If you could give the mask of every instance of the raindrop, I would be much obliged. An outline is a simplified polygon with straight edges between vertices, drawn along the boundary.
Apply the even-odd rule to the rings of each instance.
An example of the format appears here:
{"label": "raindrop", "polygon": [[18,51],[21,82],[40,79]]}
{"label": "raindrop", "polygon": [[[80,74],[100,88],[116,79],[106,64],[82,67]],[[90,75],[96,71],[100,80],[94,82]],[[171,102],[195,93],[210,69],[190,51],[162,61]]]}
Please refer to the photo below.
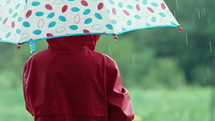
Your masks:
{"label": "raindrop", "polygon": [[179,7],[178,0],[176,0],[176,10],[179,10]]}
{"label": "raindrop", "polygon": [[132,59],[132,64],[134,68],[136,65],[136,54],[134,52]]}
{"label": "raindrop", "polygon": [[206,16],[206,11],[204,7],[202,11],[203,11],[203,16]]}
{"label": "raindrop", "polygon": [[176,19],[177,18],[176,14],[176,10],[174,10],[173,15]]}
{"label": "raindrop", "polygon": [[210,47],[210,52],[213,52],[212,44],[211,40],[209,43]]}
{"label": "raindrop", "polygon": [[186,45],[189,45],[188,38],[188,36],[186,32],[185,35]]}
{"label": "raindrop", "polygon": [[199,9],[198,12],[198,18],[201,19],[201,13]]}
{"label": "raindrop", "polygon": [[204,20],[205,15],[206,17],[205,8],[204,8],[200,11],[201,17],[201,19]]}
{"label": "raindrop", "polygon": [[109,44],[109,52],[110,56],[112,52],[111,50],[111,46]]}

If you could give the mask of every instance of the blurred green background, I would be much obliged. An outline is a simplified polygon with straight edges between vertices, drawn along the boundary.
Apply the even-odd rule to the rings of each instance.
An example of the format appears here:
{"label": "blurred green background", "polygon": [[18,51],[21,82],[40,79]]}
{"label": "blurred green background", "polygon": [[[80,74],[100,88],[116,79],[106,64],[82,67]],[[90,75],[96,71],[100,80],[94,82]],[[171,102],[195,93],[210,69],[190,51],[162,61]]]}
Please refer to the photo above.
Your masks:
{"label": "blurred green background", "polygon": [[[165,0],[165,1],[183,28],[184,32],[180,32],[175,28],[158,28],[141,30],[127,33],[119,36],[119,40],[115,41],[112,36],[102,36],[97,45],[97,51],[107,54],[116,60],[120,69],[123,81],[123,85],[128,89],[131,95],[132,101],[136,116],[134,121],[215,121],[214,105],[212,103],[214,75],[215,47],[215,39],[214,35],[215,29],[215,18],[214,14],[215,8],[215,1],[191,0]],[[11,44],[1,44],[0,45],[0,121],[34,121],[31,116],[25,109],[22,91],[22,81],[21,79],[24,62],[32,55],[29,51],[28,45],[23,45],[21,50],[17,50],[16,46]],[[37,41],[37,52],[48,47],[45,41]]]}

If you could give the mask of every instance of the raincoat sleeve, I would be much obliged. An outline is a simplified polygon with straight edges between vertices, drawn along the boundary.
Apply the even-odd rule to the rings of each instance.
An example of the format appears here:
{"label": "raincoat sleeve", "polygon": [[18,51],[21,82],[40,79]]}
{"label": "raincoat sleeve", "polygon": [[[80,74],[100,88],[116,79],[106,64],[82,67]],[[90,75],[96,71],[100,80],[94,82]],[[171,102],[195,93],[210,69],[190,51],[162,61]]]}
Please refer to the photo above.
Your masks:
{"label": "raincoat sleeve", "polygon": [[23,91],[25,103],[26,108],[28,112],[32,114],[32,111],[29,104],[31,102],[28,101],[27,94],[27,88],[26,83],[28,83],[29,73],[30,69],[30,65],[29,67],[30,63],[29,65],[31,59],[30,59],[26,61],[24,67],[22,78],[23,78]]}
{"label": "raincoat sleeve", "polygon": [[111,67],[109,67],[108,72],[107,78],[108,78],[107,82],[108,98],[108,106],[109,120],[112,121],[132,121],[134,118],[134,113],[132,107],[131,100],[130,102],[130,97],[128,91],[124,88],[122,88],[122,83],[119,70],[117,65],[115,61],[114,60]]}

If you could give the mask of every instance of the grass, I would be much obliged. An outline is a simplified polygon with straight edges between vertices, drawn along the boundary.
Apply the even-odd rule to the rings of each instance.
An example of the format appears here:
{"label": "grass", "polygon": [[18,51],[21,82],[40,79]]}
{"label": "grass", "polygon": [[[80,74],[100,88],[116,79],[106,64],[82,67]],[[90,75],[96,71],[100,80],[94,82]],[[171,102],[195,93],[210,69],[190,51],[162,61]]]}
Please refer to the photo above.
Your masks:
{"label": "grass", "polygon": [[185,89],[172,91],[168,90],[150,90],[146,91],[138,89],[132,90],[130,92],[132,98],[133,104],[134,110],[135,108],[136,120],[134,121],[209,121],[210,107],[209,109],[210,99],[210,89],[196,88],[189,88]]}
{"label": "grass", "polygon": [[[164,90],[166,89],[158,90],[149,90],[133,89],[129,89],[130,95],[131,93],[132,102],[135,112],[135,121],[209,121],[210,114],[209,110],[210,106],[210,101],[211,93],[209,88],[184,88],[186,89],[174,90]],[[22,89],[17,90],[5,90],[0,91],[0,121],[33,121],[32,117],[25,109],[23,97],[22,93]]]}

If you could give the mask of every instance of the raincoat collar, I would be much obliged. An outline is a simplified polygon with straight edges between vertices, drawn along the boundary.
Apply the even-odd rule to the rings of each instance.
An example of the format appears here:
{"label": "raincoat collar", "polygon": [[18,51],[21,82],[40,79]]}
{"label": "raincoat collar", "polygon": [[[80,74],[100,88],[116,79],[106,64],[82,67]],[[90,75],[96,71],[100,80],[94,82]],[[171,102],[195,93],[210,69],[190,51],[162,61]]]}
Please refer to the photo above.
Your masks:
{"label": "raincoat collar", "polygon": [[96,43],[100,37],[100,35],[82,35],[78,36],[72,36],[56,38],[48,39],[47,40],[49,47],[48,45],[48,49],[52,50],[61,51],[79,50],[89,49],[93,51],[94,51],[96,47]]}

